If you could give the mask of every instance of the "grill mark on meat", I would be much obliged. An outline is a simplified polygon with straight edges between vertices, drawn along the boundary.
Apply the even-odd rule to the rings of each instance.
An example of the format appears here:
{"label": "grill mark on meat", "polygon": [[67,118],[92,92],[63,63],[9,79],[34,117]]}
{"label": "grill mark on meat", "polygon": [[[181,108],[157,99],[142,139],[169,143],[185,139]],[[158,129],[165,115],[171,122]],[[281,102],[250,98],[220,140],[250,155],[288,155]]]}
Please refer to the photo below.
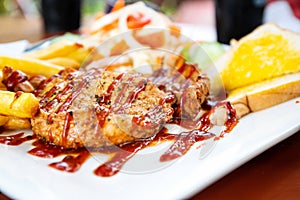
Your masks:
{"label": "grill mark on meat", "polygon": [[116,111],[116,113],[118,112],[122,105],[119,105],[123,98],[126,90],[127,90],[129,86],[133,81],[135,77],[136,76],[133,76],[129,78],[126,82],[122,84],[122,89],[121,87],[120,91],[117,96],[114,102],[114,103],[111,108]]}
{"label": "grill mark on meat", "polygon": [[[111,96],[115,89],[115,86],[120,83],[121,80],[124,74],[120,74],[110,85],[107,90],[106,94],[104,95],[99,103],[99,106],[96,111],[97,115],[98,124],[102,127],[103,127],[107,117],[112,110],[113,112],[118,114],[122,113],[125,109],[130,107],[132,103],[137,97],[139,93],[145,90],[147,83],[148,82],[144,79],[138,82],[137,86],[136,86],[132,92],[130,92],[124,104],[123,105],[119,105],[124,97],[124,94],[128,87],[133,81],[136,76],[131,77],[121,86],[123,86],[120,91],[117,95],[116,99],[113,105],[109,105],[108,109],[102,104],[107,104],[111,100]],[[120,107],[115,107],[115,105],[119,106]]]}
{"label": "grill mark on meat", "polygon": [[59,103],[60,103],[62,97],[71,91],[74,87],[75,86],[71,83],[69,84],[67,84],[62,91],[58,93],[55,97],[55,98],[50,101],[45,105],[40,108],[44,110],[44,111],[49,112],[51,108],[52,108]]}
{"label": "grill mark on meat", "polygon": [[71,73],[69,72],[73,72],[69,69],[64,69],[66,70],[62,70],[58,73],[60,74],[56,74],[47,79],[42,80],[39,84],[36,89],[33,93],[35,96],[38,96],[42,94],[42,93],[45,89],[47,85],[55,79],[58,78],[62,78],[67,72],[66,79],[66,80],[70,81],[75,78],[77,73],[75,72]]}
{"label": "grill mark on meat", "polygon": [[130,93],[127,98],[123,105],[120,105],[115,111],[115,113],[123,113],[124,110],[130,107],[133,101],[135,100],[139,93],[145,90],[147,83],[147,81],[145,80],[141,80],[137,85],[133,91],[131,92]]}
{"label": "grill mark on meat", "polygon": [[124,108],[130,107],[132,102],[134,101],[140,92],[145,90],[147,83],[147,81],[145,80],[141,80],[138,84],[136,88],[131,92],[127,99],[125,103]]}
{"label": "grill mark on meat", "polygon": [[[59,107],[55,112],[56,114],[58,113],[67,111],[73,102],[80,93],[83,88],[88,84],[89,79],[90,79],[94,78],[94,76],[99,74],[99,71],[95,69],[92,70],[87,72],[83,74],[78,78],[83,81],[76,87],[74,87],[72,92],[67,98]],[[73,80],[72,82],[68,84],[75,84],[75,82]]]}
{"label": "grill mark on meat", "polygon": [[49,100],[55,93],[56,92],[60,89],[61,89],[61,83],[60,85],[56,85],[51,88],[45,95],[44,97],[40,102],[40,107],[43,108],[44,106],[45,103],[46,105]]}
{"label": "grill mark on meat", "polygon": [[101,101],[99,102],[101,103],[105,103],[106,105],[111,98],[112,93],[115,89],[115,87],[121,80],[124,74],[119,74],[121,75],[118,75],[116,79],[110,84],[107,90],[105,95],[103,95],[103,97]]}
{"label": "grill mark on meat", "polygon": [[56,114],[62,112],[67,111],[69,107],[70,107],[72,103],[75,99],[80,93],[80,92],[86,84],[84,80],[68,97],[59,107],[55,112]]}
{"label": "grill mark on meat", "polygon": [[56,78],[60,77],[62,75],[57,74],[52,76],[48,79],[46,79],[41,82],[37,88],[33,93],[36,97],[37,96],[41,94],[44,90],[47,85],[53,80]]}
{"label": "grill mark on meat", "polygon": [[[56,113],[62,112],[67,110],[72,103],[79,94],[83,87],[87,84],[87,80],[84,80],[88,77],[94,75],[99,72],[97,70],[93,70],[91,73],[87,73],[82,75],[81,80],[82,78],[82,82],[75,88],[75,80],[74,82],[75,75],[73,74],[68,74],[66,78],[66,79],[70,81],[66,83],[65,82],[61,82],[60,84],[54,86],[47,92],[46,93],[43,98],[40,102],[40,108],[47,112],[48,112],[56,105],[61,101],[63,96],[68,94],[69,93],[70,93],[66,100],[63,102],[57,110]],[[53,76],[39,86],[44,87],[49,83],[55,78],[60,77],[58,76]],[[51,101],[50,98],[52,97],[54,97]],[[56,95],[54,98],[55,93]]]}

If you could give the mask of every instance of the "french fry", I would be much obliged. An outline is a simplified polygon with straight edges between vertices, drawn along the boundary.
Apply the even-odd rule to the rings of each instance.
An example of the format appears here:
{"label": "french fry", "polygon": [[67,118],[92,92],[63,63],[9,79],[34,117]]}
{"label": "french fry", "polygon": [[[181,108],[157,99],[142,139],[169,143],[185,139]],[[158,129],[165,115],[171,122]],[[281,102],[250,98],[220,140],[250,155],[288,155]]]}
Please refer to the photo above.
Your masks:
{"label": "french fry", "polygon": [[58,57],[63,57],[68,54],[77,50],[84,47],[82,45],[74,42],[60,41],[53,44],[48,47],[38,50],[27,53],[26,53],[22,56],[26,57],[38,59],[45,60]]}
{"label": "french fry", "polygon": [[11,117],[8,117],[8,121],[3,125],[4,128],[9,130],[22,129],[27,129],[31,128],[31,124],[29,119],[23,118],[13,117],[9,116]]}
{"label": "french fry", "polygon": [[48,77],[58,73],[60,71],[64,69],[64,67],[53,64],[48,62],[30,58],[18,58],[6,56],[0,56],[0,69],[1,69],[5,66],[9,66],[15,69],[16,70],[20,70],[27,74],[36,75],[42,75]]}
{"label": "french fry", "polygon": [[0,114],[2,115],[13,116],[21,118],[30,118],[34,115],[38,108],[39,101],[38,100],[33,94],[29,93],[18,93],[7,91],[0,91]]}
{"label": "french fry", "polygon": [[66,55],[67,58],[70,58],[75,60],[79,62],[80,63],[81,63],[87,59],[89,55],[93,50],[92,48],[87,49],[85,48],[81,48],[76,51],[69,53],[71,54]]}
{"label": "french fry", "polygon": [[64,67],[68,67],[76,69],[80,69],[79,68],[81,64],[77,61],[73,59],[65,57],[55,57],[57,58],[53,58],[45,61],[52,63],[53,64],[59,65]]}
{"label": "french fry", "polygon": [[6,116],[0,115],[0,126],[3,126],[8,122],[9,118],[10,117]]}

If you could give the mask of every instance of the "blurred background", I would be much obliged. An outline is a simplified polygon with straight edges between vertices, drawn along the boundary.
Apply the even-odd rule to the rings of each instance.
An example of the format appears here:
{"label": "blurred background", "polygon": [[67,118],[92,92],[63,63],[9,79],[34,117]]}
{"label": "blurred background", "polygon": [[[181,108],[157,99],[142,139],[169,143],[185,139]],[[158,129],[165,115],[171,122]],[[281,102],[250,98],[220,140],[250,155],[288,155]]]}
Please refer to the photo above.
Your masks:
{"label": "blurred background", "polygon": [[[297,32],[300,32],[300,24],[299,20],[300,16],[300,0],[239,0],[150,0],[149,3],[155,7],[159,8],[175,22],[192,24],[196,26],[207,27],[215,29],[216,25],[215,8],[215,3],[229,5],[233,5],[233,2],[250,2],[254,4],[264,5],[264,21],[273,21],[286,28],[289,28]],[[13,41],[16,40],[26,39],[32,42],[45,38],[45,30],[43,26],[41,2],[47,0],[0,0],[0,43]],[[116,0],[76,0],[81,2],[81,25],[83,25],[93,18],[98,13],[107,11],[107,5],[112,4]],[[59,2],[69,1],[71,0],[60,0]]]}

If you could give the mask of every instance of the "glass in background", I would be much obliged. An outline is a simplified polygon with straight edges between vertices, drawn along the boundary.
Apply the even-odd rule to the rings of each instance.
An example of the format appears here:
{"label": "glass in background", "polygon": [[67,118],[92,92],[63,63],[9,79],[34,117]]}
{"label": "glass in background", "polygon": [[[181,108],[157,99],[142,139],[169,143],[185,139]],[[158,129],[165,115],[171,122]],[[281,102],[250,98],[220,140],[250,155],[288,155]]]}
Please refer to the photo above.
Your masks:
{"label": "glass in background", "polygon": [[81,20],[81,0],[41,0],[41,11],[43,19],[44,25],[44,29],[46,33],[56,33],[70,31],[75,31],[79,29]]}
{"label": "glass in background", "polygon": [[222,43],[229,44],[231,39],[239,39],[253,30],[258,26],[262,24],[263,17],[263,13],[266,2],[266,0],[215,0],[216,24],[217,33],[217,37],[218,41]]}

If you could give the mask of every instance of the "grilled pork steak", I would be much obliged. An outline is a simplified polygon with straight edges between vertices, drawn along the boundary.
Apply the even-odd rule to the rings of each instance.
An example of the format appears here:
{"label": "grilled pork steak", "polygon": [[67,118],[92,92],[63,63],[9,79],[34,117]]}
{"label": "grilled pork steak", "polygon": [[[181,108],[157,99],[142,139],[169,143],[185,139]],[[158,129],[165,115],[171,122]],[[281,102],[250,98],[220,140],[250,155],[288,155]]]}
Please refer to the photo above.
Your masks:
{"label": "grilled pork steak", "polygon": [[173,111],[171,104],[173,101],[171,96],[160,90],[151,82],[146,78],[138,74],[132,74],[128,73],[124,74],[101,71],[96,69],[92,69],[87,71],[65,72],[51,78],[40,85],[37,96],[40,98],[40,110],[32,120],[32,129],[35,134],[49,142],[66,148],[91,147],[100,147],[127,142],[139,138],[143,138],[152,136],[158,132],[166,122],[170,121]]}

